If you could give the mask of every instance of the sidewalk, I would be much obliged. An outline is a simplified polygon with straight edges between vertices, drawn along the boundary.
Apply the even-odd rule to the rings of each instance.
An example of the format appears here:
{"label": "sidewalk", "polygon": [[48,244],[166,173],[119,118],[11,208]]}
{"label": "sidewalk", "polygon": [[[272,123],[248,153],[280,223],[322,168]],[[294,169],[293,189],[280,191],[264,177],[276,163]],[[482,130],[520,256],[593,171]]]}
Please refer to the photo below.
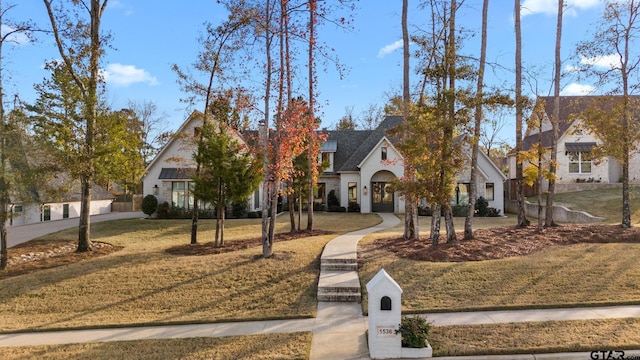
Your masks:
{"label": "sidewalk", "polygon": [[[187,325],[80,330],[28,333],[0,334],[0,347],[89,342],[202,337],[216,337],[291,332],[309,331],[313,333],[310,359],[369,359],[366,334],[367,326],[367,318],[362,315],[361,303],[345,302],[329,302],[319,301],[318,306],[317,317],[312,319],[279,320]],[[640,317],[640,305],[634,306],[623,306],[503,311],[490,311],[424,314],[435,326],[517,322],[592,319],[603,319]],[[346,234],[338,237],[327,244],[321,258],[342,259],[356,256],[357,243],[366,234],[396,225],[400,221],[392,214],[380,214],[383,219],[382,223],[374,227]],[[578,359],[592,359],[590,352],[580,353],[532,354],[497,356],[437,357],[442,360],[527,359],[563,360]],[[625,350],[625,358],[632,356],[640,357],[640,350]],[[616,349],[592,349],[596,351],[611,350]],[[99,220],[108,220],[105,216]]]}

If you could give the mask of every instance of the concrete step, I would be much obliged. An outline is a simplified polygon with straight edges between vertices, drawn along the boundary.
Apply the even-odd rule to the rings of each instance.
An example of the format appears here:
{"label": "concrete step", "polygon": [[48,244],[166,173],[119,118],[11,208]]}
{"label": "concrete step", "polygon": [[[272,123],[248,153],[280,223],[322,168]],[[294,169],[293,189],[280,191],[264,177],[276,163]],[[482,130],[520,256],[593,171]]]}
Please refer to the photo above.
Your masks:
{"label": "concrete step", "polygon": [[357,263],[326,263],[322,262],[320,268],[321,270],[332,271],[357,271],[358,267]]}
{"label": "concrete step", "polygon": [[331,302],[357,302],[357,303],[361,302],[361,296],[360,292],[356,293],[338,293],[328,292],[324,293],[318,292],[317,297],[318,301]]}
{"label": "concrete step", "polygon": [[346,257],[332,257],[326,256],[321,258],[321,262],[329,264],[329,263],[334,264],[352,264],[357,263],[357,258]]}
{"label": "concrete step", "polygon": [[318,301],[326,301],[359,302],[361,301],[361,289],[357,271],[346,271],[324,270],[321,271],[318,286]]}

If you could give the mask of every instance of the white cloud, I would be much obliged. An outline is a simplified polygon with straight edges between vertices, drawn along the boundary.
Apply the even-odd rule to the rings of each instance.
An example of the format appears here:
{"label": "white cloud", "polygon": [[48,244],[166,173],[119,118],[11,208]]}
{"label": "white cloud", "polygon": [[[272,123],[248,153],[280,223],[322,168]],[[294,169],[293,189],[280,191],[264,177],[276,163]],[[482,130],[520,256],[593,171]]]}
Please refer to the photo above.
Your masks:
{"label": "white cloud", "polygon": [[585,65],[598,67],[605,69],[615,69],[620,68],[621,63],[618,55],[614,54],[608,54],[610,55],[600,56],[589,58],[582,56],[580,60],[580,63]]}
{"label": "white cloud", "polygon": [[393,43],[385,46],[379,50],[377,57],[382,58],[388,54],[389,54],[403,47],[403,42],[402,40],[398,40]]}
{"label": "white cloud", "polygon": [[[547,15],[557,15],[557,8],[558,0],[525,0],[522,3],[521,16],[531,15],[541,13]],[[564,2],[566,6],[565,11],[565,15],[577,16],[577,10],[584,10],[592,8],[602,4],[602,0],[568,0]]]}
{"label": "white cloud", "polygon": [[109,8],[118,9],[123,9],[124,11],[125,16],[129,16],[133,14],[133,10],[131,6],[127,6],[120,1],[119,0],[109,1],[108,6]]}
{"label": "white cloud", "polygon": [[589,95],[594,93],[596,89],[596,88],[590,85],[571,83],[562,89],[561,94],[562,95],[566,96],[579,95]]}
{"label": "white cloud", "polygon": [[[7,37],[7,41],[13,43],[13,44],[22,45],[27,44],[30,42],[29,38],[25,33],[21,32],[17,32]],[[2,34],[7,34],[13,31],[15,31],[15,28],[2,24],[1,26],[1,30]]]}
{"label": "white cloud", "polygon": [[135,83],[147,83],[151,86],[159,85],[157,78],[153,77],[145,70],[139,69],[132,65],[125,65],[117,63],[113,64],[109,64],[106,69],[102,71],[102,75],[104,76],[105,82],[117,86],[121,86],[125,87]]}

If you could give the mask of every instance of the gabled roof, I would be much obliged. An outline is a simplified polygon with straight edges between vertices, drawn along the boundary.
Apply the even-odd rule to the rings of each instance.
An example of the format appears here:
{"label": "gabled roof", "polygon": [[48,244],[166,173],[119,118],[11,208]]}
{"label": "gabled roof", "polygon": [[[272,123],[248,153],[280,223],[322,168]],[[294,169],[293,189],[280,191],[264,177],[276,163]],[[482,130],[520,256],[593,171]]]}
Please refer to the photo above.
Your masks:
{"label": "gabled roof", "polygon": [[[608,99],[621,99],[622,96],[595,95],[591,96],[559,96],[559,107],[558,138],[565,134],[580,113],[594,106],[606,106]],[[533,145],[538,143],[539,136],[542,146],[547,148],[551,146],[553,131],[545,131],[540,134],[533,129],[530,134],[523,138],[523,150],[529,150]],[[554,106],[554,96],[539,96],[536,101],[536,105],[543,105],[546,118],[550,120],[553,114]],[[636,102],[640,101],[640,96],[636,95],[631,96],[632,101]]]}
{"label": "gabled roof", "polygon": [[334,161],[334,168],[336,172],[340,172],[359,171],[359,165],[381,140],[386,137],[393,143],[393,138],[388,136],[387,132],[402,122],[402,116],[387,116],[379,125],[375,130],[342,130],[328,131],[328,141],[336,140],[338,150],[335,154]]}

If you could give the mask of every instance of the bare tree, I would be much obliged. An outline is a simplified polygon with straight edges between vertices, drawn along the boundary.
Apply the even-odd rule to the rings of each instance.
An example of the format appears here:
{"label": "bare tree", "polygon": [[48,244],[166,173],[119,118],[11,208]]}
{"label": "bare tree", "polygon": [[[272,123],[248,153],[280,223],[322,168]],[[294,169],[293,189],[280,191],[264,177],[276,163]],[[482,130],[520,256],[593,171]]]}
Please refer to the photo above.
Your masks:
{"label": "bare tree", "polygon": [[549,165],[549,175],[548,191],[546,201],[545,226],[548,227],[555,225],[553,217],[553,202],[555,191],[555,178],[557,163],[557,154],[558,128],[560,112],[560,104],[561,50],[562,28],[562,22],[564,10],[564,0],[558,0],[557,25],[556,32],[554,82],[554,103],[553,114],[551,120],[552,128],[551,151]]}
{"label": "bare tree", "polygon": [[515,106],[516,112],[515,116],[516,128],[516,194],[518,205],[517,227],[525,227],[529,225],[529,220],[526,218],[523,179],[523,163],[522,154],[523,148],[522,144],[523,138],[522,130],[523,124],[523,111],[525,99],[522,95],[522,51],[521,28],[521,7],[520,0],[515,0],[514,10],[516,43],[515,62]]}
{"label": "bare tree", "polygon": [[477,193],[478,156],[481,127],[483,116],[483,98],[484,74],[486,58],[487,38],[487,34],[488,0],[483,1],[482,19],[481,42],[480,58],[478,72],[476,90],[476,100],[474,118],[474,130],[472,140],[472,147],[471,168],[470,185],[468,209],[464,227],[464,239],[469,239],[473,238],[473,222]]}

